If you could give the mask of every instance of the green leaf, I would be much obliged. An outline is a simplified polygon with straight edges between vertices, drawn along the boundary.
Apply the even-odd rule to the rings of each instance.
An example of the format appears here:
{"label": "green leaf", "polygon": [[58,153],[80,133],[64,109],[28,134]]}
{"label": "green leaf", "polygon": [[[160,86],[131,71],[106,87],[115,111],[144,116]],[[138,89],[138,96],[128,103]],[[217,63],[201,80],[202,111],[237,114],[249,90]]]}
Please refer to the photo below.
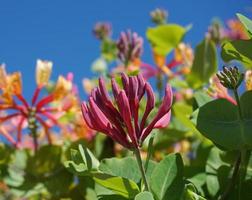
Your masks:
{"label": "green leaf", "polygon": [[213,148],[212,148],[208,157],[206,165],[206,181],[207,187],[209,194],[213,197],[217,197],[220,191],[223,193],[229,180],[226,178],[229,177],[229,173],[231,172],[231,164],[233,164],[237,155],[237,153],[233,152],[229,152],[229,153],[222,151],[215,147]]}
{"label": "green leaf", "polygon": [[194,93],[194,97],[197,104],[197,107],[200,107],[209,102],[213,100],[213,98],[209,96],[206,92],[200,91],[198,91]]}
{"label": "green leaf", "polygon": [[154,28],[148,28],[147,32],[146,33],[147,38],[150,42],[155,52],[158,54],[166,56],[174,48],[179,44],[183,37],[186,31],[187,30],[183,27],[176,24],[168,24],[164,25],[161,25]]}
{"label": "green leaf", "polygon": [[248,68],[251,68],[252,66],[252,53],[251,55],[252,49],[252,39],[248,40],[236,40],[231,42],[227,42],[222,45],[221,52],[221,56],[223,60],[223,61],[228,62],[234,60],[240,61],[242,63]]}
{"label": "green leaf", "polygon": [[79,151],[81,155],[83,160],[87,167],[89,171],[93,170],[97,171],[98,168],[100,164],[99,162],[93,154],[88,148],[84,147],[80,144],[79,145]]}
{"label": "green leaf", "polygon": [[241,100],[241,105],[243,113],[243,119],[239,119],[237,106],[236,106],[225,99],[218,99],[210,102],[199,108],[199,110],[196,121],[197,125],[197,129],[205,136],[211,140],[218,145],[228,150],[239,150],[243,148],[248,149],[252,149],[252,137],[251,133],[252,125],[252,114],[251,107],[252,95],[252,91],[249,91],[242,95]]}
{"label": "green leaf", "polygon": [[[138,169],[138,165],[134,157],[127,157],[123,158],[115,158],[103,159],[98,169],[105,173],[110,175],[117,176],[118,176],[132,180],[137,183],[139,183],[141,178],[141,174],[139,170]],[[147,177],[148,179],[150,175],[155,167],[155,162],[151,161],[150,160],[149,165],[147,172]]]}
{"label": "green leaf", "polygon": [[214,42],[208,39],[204,39],[200,44],[196,46],[195,52],[195,56],[192,67],[191,72],[188,76],[187,78],[189,85],[190,85],[194,88],[198,88],[209,81],[210,77],[217,71],[217,57],[216,48]]}
{"label": "green leaf", "polygon": [[178,102],[173,105],[173,111],[176,118],[185,126],[189,129],[191,129],[193,132],[198,134],[199,136],[200,134],[200,133],[196,128],[194,124],[190,121],[190,116],[192,113],[192,107],[184,103],[183,103]]}
{"label": "green leaf", "polygon": [[92,173],[94,181],[102,186],[111,190],[116,194],[120,195],[127,198],[133,198],[139,193],[139,189],[136,183],[128,179],[120,177],[108,175],[109,174],[99,173]]}
{"label": "green leaf", "polygon": [[127,158],[118,159],[120,158],[115,158],[103,159],[98,169],[107,174],[123,177],[132,180],[137,183],[141,179],[141,175],[139,172],[137,163],[133,157],[125,157]]}
{"label": "green leaf", "polygon": [[111,62],[115,60],[117,56],[117,47],[115,42],[109,39],[107,40],[103,40],[101,44],[101,50],[102,56],[107,62]]}
{"label": "green leaf", "polygon": [[152,174],[150,183],[151,189],[155,197],[159,200],[178,200],[181,196],[184,187],[183,176],[183,162],[181,156],[178,154],[171,154],[167,156],[157,165]]}
{"label": "green leaf", "polygon": [[153,195],[149,192],[145,191],[140,193],[135,197],[135,200],[154,200]]}
{"label": "green leaf", "polygon": [[34,156],[29,158],[27,162],[27,165],[26,172],[34,176],[38,177],[51,174],[58,169],[61,165],[61,155],[62,151],[60,146],[52,145],[45,145],[47,146],[42,146],[35,154]]}
{"label": "green leaf", "polygon": [[241,14],[238,13],[236,14],[240,21],[241,21],[245,28],[248,32],[251,38],[252,36],[252,20],[251,20],[245,16]]}
{"label": "green leaf", "polygon": [[197,194],[196,188],[191,184],[187,184],[185,188],[185,190],[182,198],[180,199],[183,200],[207,200],[201,196]]}

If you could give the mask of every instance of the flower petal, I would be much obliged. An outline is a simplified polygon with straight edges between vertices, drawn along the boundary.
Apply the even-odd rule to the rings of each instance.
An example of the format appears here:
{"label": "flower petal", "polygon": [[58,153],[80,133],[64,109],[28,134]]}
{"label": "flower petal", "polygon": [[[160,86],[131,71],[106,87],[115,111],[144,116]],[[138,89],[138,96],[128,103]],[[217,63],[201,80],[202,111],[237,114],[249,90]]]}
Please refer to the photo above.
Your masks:
{"label": "flower petal", "polygon": [[145,111],[141,121],[140,127],[141,133],[144,128],[146,121],[146,120],[149,115],[149,114],[154,107],[155,105],[155,96],[153,91],[152,88],[149,83],[146,82],[145,86],[147,97],[147,101]]}
{"label": "flower petal", "polygon": [[119,110],[127,128],[129,136],[131,140],[135,147],[137,147],[137,139],[134,128],[133,127],[131,121],[131,113],[129,104],[128,99],[124,90],[121,90],[118,96],[118,104]]}
{"label": "flower petal", "polygon": [[172,93],[172,89],[170,85],[168,85],[166,86],[165,95],[163,99],[159,109],[156,115],[152,121],[146,128],[143,132],[141,136],[140,141],[143,142],[144,140],[150,133],[155,126],[157,126],[156,123],[166,115],[170,110],[172,103],[172,99],[173,95]]}

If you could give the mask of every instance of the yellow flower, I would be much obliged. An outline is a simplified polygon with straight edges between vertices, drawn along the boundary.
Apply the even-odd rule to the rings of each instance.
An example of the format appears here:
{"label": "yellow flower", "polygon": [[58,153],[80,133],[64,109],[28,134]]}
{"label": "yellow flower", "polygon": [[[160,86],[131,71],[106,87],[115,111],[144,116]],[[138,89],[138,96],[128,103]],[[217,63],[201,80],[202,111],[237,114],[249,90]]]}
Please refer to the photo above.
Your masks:
{"label": "yellow flower", "polygon": [[71,91],[72,87],[72,82],[68,80],[62,76],[59,76],[58,80],[55,87],[54,93],[54,97],[56,100],[61,98],[65,96]]}
{"label": "yellow flower", "polygon": [[38,86],[40,87],[46,85],[47,85],[48,82],[50,78],[52,70],[52,67],[53,63],[49,61],[43,61],[38,59],[37,61],[36,70],[36,81]]}
{"label": "yellow flower", "polygon": [[7,83],[7,74],[5,68],[5,64],[1,64],[0,67],[0,89],[4,89],[2,88],[6,87]]}
{"label": "yellow flower", "polygon": [[7,88],[7,92],[10,92],[10,94],[19,95],[23,94],[22,93],[22,84],[21,73],[19,72],[15,72],[13,73],[9,75],[8,74],[7,81],[8,83]]}
{"label": "yellow flower", "polygon": [[245,75],[246,89],[248,90],[252,90],[252,70],[247,70],[249,71],[246,71]]}

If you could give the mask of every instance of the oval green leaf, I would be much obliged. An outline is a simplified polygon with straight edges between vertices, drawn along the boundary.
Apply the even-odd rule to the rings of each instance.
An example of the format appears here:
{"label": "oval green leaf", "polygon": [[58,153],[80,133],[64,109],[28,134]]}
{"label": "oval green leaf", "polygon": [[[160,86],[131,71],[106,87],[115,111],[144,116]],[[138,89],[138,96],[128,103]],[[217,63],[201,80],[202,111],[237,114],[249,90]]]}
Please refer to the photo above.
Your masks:
{"label": "oval green leaf", "polygon": [[151,189],[155,197],[159,200],[178,200],[181,196],[183,192],[184,187],[183,176],[183,162],[181,157],[180,154],[171,154],[167,156],[157,165],[152,174],[150,183]]}

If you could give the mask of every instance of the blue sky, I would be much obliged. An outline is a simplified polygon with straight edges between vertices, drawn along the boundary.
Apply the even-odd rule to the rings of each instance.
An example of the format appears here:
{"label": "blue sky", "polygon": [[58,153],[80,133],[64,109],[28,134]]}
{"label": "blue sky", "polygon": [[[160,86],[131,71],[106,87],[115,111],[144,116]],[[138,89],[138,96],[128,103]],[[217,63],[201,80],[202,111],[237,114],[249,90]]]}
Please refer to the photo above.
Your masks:
{"label": "blue sky", "polygon": [[[193,28],[187,35],[186,40],[190,42],[193,46],[199,42],[203,37],[212,18],[216,16],[223,20],[235,17],[235,13],[240,12],[252,18],[252,4],[251,0],[148,0],[94,0],[90,1],[84,0],[76,0],[72,1],[68,0],[15,0],[10,0],[6,1],[2,0],[0,3],[0,63],[6,63],[8,71],[22,71],[23,75],[24,91],[26,96],[30,95],[35,83],[34,75],[36,59],[48,59],[54,62],[53,78],[56,79],[58,74],[65,74],[70,71],[74,72],[75,76],[75,81],[79,86],[83,77],[91,77],[90,66],[93,60],[99,56],[99,43],[92,35],[91,31],[94,24],[98,21],[110,21],[113,26],[113,34],[116,39],[121,30],[131,29],[143,36],[147,27],[152,25],[150,21],[149,12],[158,7],[169,10],[169,21],[183,25],[193,24]],[[147,62],[151,60],[150,50],[149,45],[145,41],[145,50],[143,58]]]}

